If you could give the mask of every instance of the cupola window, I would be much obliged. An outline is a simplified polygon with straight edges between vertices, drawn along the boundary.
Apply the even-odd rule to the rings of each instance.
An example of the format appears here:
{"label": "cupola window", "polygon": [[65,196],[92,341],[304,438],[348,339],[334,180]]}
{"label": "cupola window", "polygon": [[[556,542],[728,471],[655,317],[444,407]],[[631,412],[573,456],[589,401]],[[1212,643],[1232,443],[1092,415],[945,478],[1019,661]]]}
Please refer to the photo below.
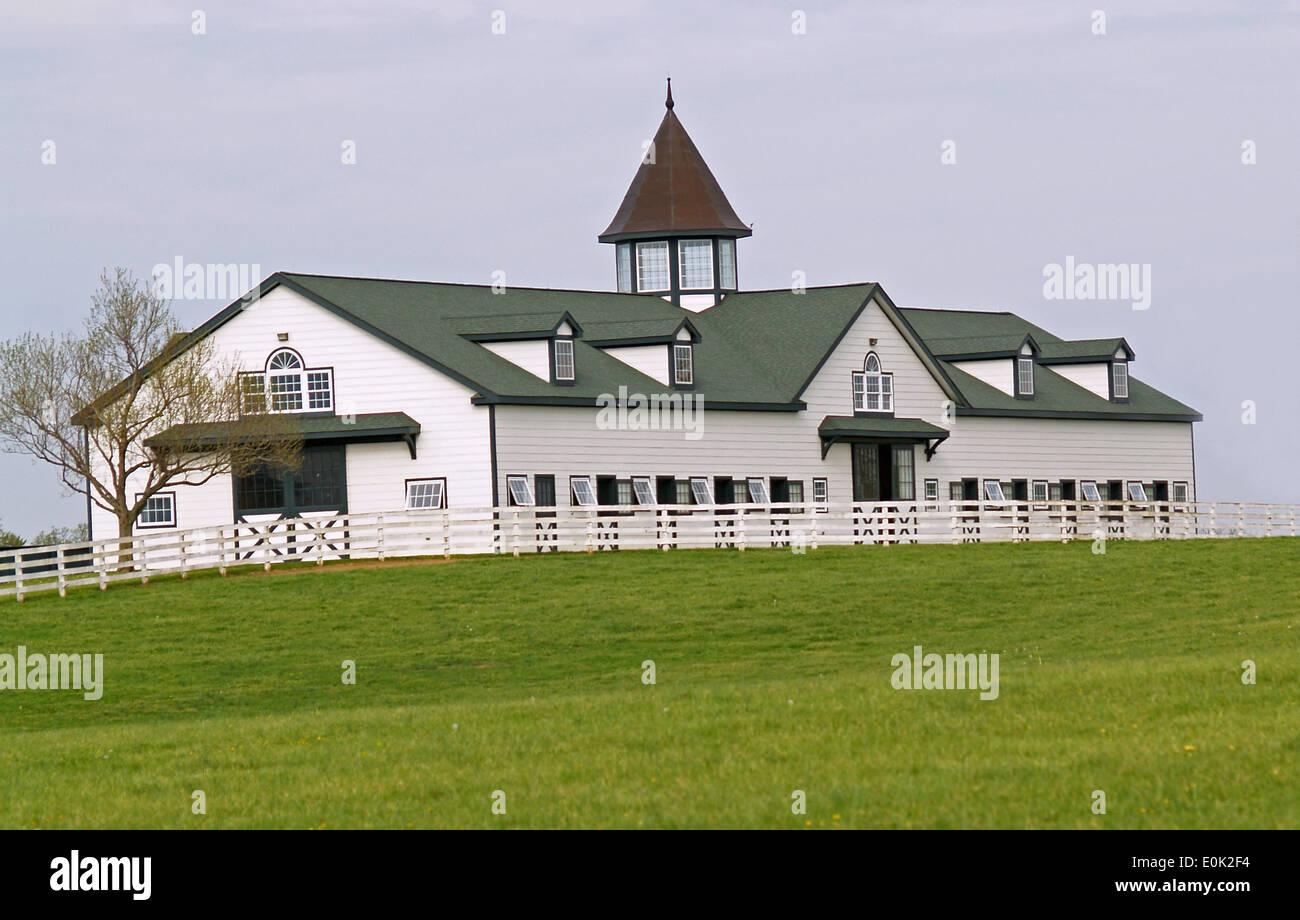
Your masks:
{"label": "cupola window", "polygon": [[706,290],[714,288],[712,241],[707,239],[679,240],[678,247],[680,282],[680,288],[684,290]]}
{"label": "cupola window", "polygon": [[636,244],[637,266],[637,290],[645,292],[669,290],[669,273],[668,244],[665,240],[656,242],[642,242]]}

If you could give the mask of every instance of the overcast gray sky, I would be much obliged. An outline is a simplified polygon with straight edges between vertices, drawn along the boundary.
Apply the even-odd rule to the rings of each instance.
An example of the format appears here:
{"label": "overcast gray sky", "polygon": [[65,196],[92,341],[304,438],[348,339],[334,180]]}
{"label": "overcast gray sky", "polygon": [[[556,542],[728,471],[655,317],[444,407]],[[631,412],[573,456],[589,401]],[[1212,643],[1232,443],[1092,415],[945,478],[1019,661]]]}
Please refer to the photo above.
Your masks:
{"label": "overcast gray sky", "polygon": [[[612,289],[613,249],[595,241],[613,214],[663,111],[664,74],[672,72],[676,111],[754,236],[738,246],[742,288],[787,287],[798,269],[811,285],[876,279],[900,305],[1013,310],[1063,337],[1125,336],[1138,354],[1132,373],[1205,413],[1195,433],[1201,498],[1300,502],[1297,362],[1300,229],[1300,3],[1201,0],[969,3],[512,2],[373,3],[367,0],[59,2],[6,3],[0,15],[0,337],[78,325],[101,267],[122,264],[145,277],[157,262],[250,263],[263,269],[486,283],[501,269],[511,285]],[[23,534],[84,519],[84,500],[65,495],[52,468],[0,455],[0,522]],[[1043,266],[1066,261],[1151,265],[1151,303],[1045,300]],[[192,327],[225,304],[182,300],[175,310]],[[341,145],[355,141],[357,164],[342,164]],[[1244,400],[1256,402],[1256,424],[1242,424]],[[946,140],[955,144],[956,164],[940,162]],[[204,11],[206,34],[194,34],[194,9]],[[1253,141],[1256,163],[1243,164],[1243,142]],[[55,164],[42,164],[43,144],[53,140]],[[1096,34],[1096,9],[1105,11],[1105,34]]]}

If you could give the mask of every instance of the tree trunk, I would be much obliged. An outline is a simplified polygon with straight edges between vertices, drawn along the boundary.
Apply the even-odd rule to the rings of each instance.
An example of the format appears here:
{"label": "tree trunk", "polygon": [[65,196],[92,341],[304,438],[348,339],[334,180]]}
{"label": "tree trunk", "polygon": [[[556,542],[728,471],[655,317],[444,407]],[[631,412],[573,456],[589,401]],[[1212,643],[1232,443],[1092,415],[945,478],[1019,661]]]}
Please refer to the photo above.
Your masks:
{"label": "tree trunk", "polygon": [[132,538],[133,534],[134,518],[128,516],[122,512],[118,512],[119,549],[117,560],[117,570],[125,571],[133,569],[134,558]]}

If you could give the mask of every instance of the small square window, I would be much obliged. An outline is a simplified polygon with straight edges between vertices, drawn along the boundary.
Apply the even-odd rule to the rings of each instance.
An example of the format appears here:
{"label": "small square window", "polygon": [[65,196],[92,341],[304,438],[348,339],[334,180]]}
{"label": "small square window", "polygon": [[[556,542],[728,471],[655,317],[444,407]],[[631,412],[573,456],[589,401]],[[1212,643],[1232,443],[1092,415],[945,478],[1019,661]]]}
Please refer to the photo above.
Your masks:
{"label": "small square window", "polygon": [[934,502],[938,500],[938,479],[926,479],[924,483],[924,492],[925,500],[929,502]]}
{"label": "small square window", "polygon": [[445,479],[409,480],[406,485],[406,508],[410,510],[439,509],[444,506],[445,492]]}
{"label": "small square window", "polygon": [[764,479],[757,477],[751,477],[746,480],[749,492],[749,501],[753,503],[764,504],[769,504],[769,497],[767,488]]}
{"label": "small square window", "polygon": [[1049,490],[1047,481],[1034,481],[1032,484],[1032,500],[1036,502],[1045,502],[1049,500]]}
{"label": "small square window", "polygon": [[174,493],[156,493],[146,501],[137,518],[137,526],[142,528],[153,527],[172,527],[176,525],[175,510],[175,498]]}
{"label": "small square window", "polygon": [[571,490],[577,505],[584,507],[593,507],[597,505],[596,493],[590,476],[573,476],[571,480]]}
{"label": "small square window", "polygon": [[535,499],[527,477],[522,475],[513,475],[507,477],[507,482],[511,505],[529,507],[535,505]]}
{"label": "small square window", "polygon": [[690,484],[695,505],[713,505],[714,501],[712,489],[708,479],[704,477],[691,477]]}
{"label": "small square window", "polygon": [[1130,500],[1135,501],[1144,502],[1148,500],[1144,484],[1140,482],[1128,482],[1128,492]]}
{"label": "small square window", "polygon": [[1174,502],[1184,502],[1188,501],[1188,495],[1189,491],[1187,482],[1174,482],[1172,494]]}
{"label": "small square window", "polygon": [[995,480],[986,480],[984,484],[985,498],[987,501],[1000,502],[1005,502],[1005,494],[1001,483]]}
{"label": "small square window", "polygon": [[1097,483],[1094,481],[1085,480],[1080,483],[1081,490],[1085,500],[1092,502],[1100,502],[1101,498]]}
{"label": "small square window", "polygon": [[693,493],[691,483],[687,480],[675,480],[674,487],[675,504],[680,505],[688,505],[692,503]]}
{"label": "small square window", "polygon": [[[828,502],[828,480],[824,478],[813,478],[813,502],[817,504],[824,504]],[[819,512],[825,513],[828,509],[823,507],[816,510]]]}

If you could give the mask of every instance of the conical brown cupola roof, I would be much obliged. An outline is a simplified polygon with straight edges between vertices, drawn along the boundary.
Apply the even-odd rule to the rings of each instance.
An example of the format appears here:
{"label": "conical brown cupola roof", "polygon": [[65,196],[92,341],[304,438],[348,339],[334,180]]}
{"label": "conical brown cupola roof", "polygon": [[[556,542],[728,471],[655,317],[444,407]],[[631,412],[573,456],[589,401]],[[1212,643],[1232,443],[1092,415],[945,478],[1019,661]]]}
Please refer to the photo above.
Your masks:
{"label": "conical brown cupola roof", "polygon": [[701,233],[739,238],[751,236],[751,230],[736,214],[712,173],[676,115],[669,82],[666,104],[667,110],[653,140],[653,161],[641,164],[614,218],[598,239],[602,242],[616,242],[625,239],[691,233]]}

